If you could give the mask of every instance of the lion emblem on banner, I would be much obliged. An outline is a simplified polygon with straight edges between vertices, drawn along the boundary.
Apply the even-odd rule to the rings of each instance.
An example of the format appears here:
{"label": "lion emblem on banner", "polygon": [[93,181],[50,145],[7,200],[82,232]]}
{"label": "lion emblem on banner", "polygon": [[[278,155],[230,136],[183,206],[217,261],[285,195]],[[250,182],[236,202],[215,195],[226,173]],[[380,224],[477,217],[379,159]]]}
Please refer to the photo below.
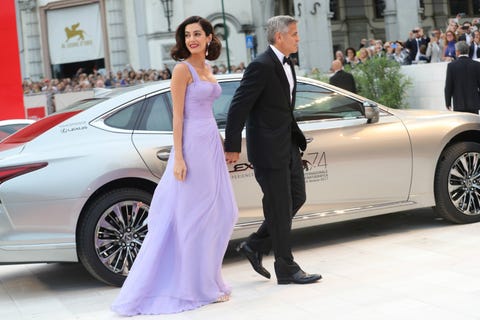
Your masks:
{"label": "lion emblem on banner", "polygon": [[85,31],[80,29],[76,29],[80,26],[80,23],[76,23],[76,24],[71,25],[71,28],[67,27],[66,26],[65,31],[67,38],[66,42],[67,41],[72,38],[74,37],[78,37],[81,39],[79,40],[84,40],[84,35]]}

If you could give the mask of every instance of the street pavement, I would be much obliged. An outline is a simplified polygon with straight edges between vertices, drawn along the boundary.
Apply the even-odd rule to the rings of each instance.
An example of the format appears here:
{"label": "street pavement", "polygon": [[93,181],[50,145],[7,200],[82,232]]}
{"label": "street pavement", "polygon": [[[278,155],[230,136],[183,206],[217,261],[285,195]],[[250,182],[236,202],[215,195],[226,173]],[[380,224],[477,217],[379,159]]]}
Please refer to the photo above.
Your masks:
{"label": "street pavement", "polygon": [[[233,290],[231,301],[208,305],[196,310],[173,315],[138,316],[131,319],[209,319],[246,319],[250,320],[315,319],[390,319],[436,319],[461,320],[480,319],[480,309],[478,305],[480,293],[480,224],[452,225],[436,217],[430,208],[316,227],[295,231],[293,248],[296,259],[305,271],[322,273],[323,278],[319,283],[307,285],[276,285],[275,279],[267,280],[256,274],[246,260],[242,259],[233,249],[236,243],[232,242],[224,261],[223,275]],[[120,289],[107,286],[95,280],[78,264],[32,264],[0,266],[0,319],[46,319],[126,319],[111,312],[108,308]],[[269,256],[264,259],[264,266],[273,273],[273,258]]]}

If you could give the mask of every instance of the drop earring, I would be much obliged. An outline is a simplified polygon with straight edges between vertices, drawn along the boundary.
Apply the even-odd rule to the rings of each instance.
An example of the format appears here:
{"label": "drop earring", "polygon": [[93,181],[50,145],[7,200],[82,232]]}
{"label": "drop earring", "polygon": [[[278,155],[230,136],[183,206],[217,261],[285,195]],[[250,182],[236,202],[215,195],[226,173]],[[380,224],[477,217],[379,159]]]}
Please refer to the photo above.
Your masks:
{"label": "drop earring", "polygon": [[208,56],[208,50],[210,43],[210,42],[207,43],[206,56]]}

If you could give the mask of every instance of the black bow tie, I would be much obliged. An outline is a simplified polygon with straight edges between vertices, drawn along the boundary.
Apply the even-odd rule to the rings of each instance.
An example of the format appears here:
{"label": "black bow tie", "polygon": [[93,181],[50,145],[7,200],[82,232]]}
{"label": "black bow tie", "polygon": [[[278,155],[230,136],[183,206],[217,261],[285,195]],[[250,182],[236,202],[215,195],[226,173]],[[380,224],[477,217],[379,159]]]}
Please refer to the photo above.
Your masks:
{"label": "black bow tie", "polygon": [[283,60],[283,64],[287,63],[287,64],[291,65],[291,59],[289,57],[285,56],[284,56]]}

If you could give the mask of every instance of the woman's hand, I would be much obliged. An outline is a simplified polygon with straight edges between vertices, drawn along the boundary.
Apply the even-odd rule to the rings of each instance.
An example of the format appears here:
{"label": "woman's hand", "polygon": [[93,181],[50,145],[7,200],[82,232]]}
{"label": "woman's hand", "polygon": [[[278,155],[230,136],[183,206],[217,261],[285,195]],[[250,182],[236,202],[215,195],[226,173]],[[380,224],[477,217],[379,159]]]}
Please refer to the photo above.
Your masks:
{"label": "woman's hand", "polygon": [[184,181],[186,177],[187,172],[187,168],[184,160],[182,159],[175,159],[174,163],[174,167],[173,169],[175,178],[180,181]]}
{"label": "woman's hand", "polygon": [[225,152],[225,157],[227,164],[232,164],[236,163],[239,159],[240,152]]}

